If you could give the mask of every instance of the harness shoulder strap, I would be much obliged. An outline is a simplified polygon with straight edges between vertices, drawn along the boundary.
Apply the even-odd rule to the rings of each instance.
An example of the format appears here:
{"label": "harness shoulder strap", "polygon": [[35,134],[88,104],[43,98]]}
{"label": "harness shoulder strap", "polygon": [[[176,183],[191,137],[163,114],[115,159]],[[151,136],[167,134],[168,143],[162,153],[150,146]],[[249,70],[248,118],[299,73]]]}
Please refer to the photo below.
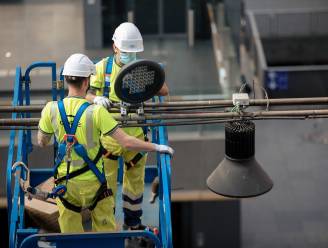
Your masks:
{"label": "harness shoulder strap", "polygon": [[106,181],[106,177],[105,179],[104,173],[101,173],[92,160],[88,157],[87,152],[83,146],[81,144],[77,143],[75,144],[74,145],[74,149],[77,154],[81,157],[83,158],[83,159],[86,163],[90,169],[96,176],[101,183],[105,183]]}
{"label": "harness shoulder strap", "polygon": [[70,134],[70,132],[71,128],[69,123],[68,120],[65,109],[63,101],[58,101],[58,107],[62,123],[63,123],[64,127],[66,133]]}
{"label": "harness shoulder strap", "polygon": [[90,103],[88,102],[84,102],[86,103],[83,103],[77,112],[74,118],[74,120],[71,127],[71,134],[75,134],[76,132],[76,130],[78,126],[78,124],[82,116],[82,115],[87,108],[88,106],[89,108]]}
{"label": "harness shoulder strap", "polygon": [[112,69],[114,56],[109,56],[107,62],[106,68],[106,72],[107,74],[111,74],[112,73]]}
{"label": "harness shoulder strap", "polygon": [[[83,113],[90,104],[87,102],[83,103],[77,112],[72,125],[71,127],[69,123],[63,102],[63,101],[58,101],[58,107],[62,123],[63,123],[66,134],[70,135],[75,135],[78,124],[81,117]],[[67,145],[66,141],[59,143],[58,152],[55,161],[54,172],[55,178],[57,175],[57,170],[59,166],[64,158],[66,154],[66,145]],[[71,136],[69,138],[68,136],[68,141],[73,142],[73,137]]]}
{"label": "harness shoulder strap", "polygon": [[110,85],[111,84],[110,79],[112,71],[113,63],[114,56],[109,56],[107,60],[105,74],[105,83],[103,92],[103,96],[108,97],[109,97],[109,93]]}
{"label": "harness shoulder strap", "polygon": [[58,101],[58,108],[60,113],[61,119],[61,120],[63,123],[65,130],[66,134],[74,135],[78,126],[78,124],[81,118],[83,113],[90,104],[91,103],[86,102],[82,104],[80,108],[78,110],[74,118],[74,120],[72,126],[70,126],[65,109],[63,101]]}

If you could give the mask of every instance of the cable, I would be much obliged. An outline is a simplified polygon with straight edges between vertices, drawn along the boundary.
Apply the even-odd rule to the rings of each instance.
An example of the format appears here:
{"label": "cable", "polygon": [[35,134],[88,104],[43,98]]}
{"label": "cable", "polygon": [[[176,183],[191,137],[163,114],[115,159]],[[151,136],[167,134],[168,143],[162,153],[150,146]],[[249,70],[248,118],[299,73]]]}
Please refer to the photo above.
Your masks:
{"label": "cable", "polygon": [[246,82],[242,84],[239,90],[239,93],[243,93],[242,92],[247,85],[247,82]]}
{"label": "cable", "polygon": [[266,111],[269,111],[269,105],[270,103],[267,91],[266,90],[262,85],[261,88],[263,91],[264,91],[267,102],[266,109]]}

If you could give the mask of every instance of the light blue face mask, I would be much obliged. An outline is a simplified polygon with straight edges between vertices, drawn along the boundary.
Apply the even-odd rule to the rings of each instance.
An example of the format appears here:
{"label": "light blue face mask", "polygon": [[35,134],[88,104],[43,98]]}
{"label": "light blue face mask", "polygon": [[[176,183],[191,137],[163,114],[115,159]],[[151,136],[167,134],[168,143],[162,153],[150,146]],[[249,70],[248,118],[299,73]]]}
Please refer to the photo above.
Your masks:
{"label": "light blue face mask", "polygon": [[130,53],[126,52],[120,52],[120,62],[123,64],[127,64],[131,62],[136,60],[136,53],[134,52]]}

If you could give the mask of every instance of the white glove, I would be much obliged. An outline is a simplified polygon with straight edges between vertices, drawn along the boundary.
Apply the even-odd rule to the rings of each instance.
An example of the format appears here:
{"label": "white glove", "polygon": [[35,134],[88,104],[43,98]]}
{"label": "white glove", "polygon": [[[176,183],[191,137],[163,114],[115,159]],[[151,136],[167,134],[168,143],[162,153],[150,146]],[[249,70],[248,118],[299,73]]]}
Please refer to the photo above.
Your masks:
{"label": "white glove", "polygon": [[112,103],[107,97],[101,96],[96,96],[93,101],[94,104],[100,105],[104,107],[109,110],[111,107]]}
{"label": "white glove", "polygon": [[155,150],[161,153],[166,153],[171,155],[172,157],[174,153],[174,150],[170,147],[166,145],[162,145],[154,144],[155,146]]}

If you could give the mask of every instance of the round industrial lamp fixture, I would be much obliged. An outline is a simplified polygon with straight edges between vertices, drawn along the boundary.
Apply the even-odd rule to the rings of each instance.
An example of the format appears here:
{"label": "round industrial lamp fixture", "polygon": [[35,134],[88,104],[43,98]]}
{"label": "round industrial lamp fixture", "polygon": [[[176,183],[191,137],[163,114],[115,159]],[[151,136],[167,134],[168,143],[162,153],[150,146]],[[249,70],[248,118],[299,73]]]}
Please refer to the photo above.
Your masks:
{"label": "round industrial lamp fixture", "polygon": [[117,96],[124,102],[132,104],[138,104],[146,101],[152,98],[162,87],[164,83],[165,79],[165,74],[164,70],[161,65],[153,61],[148,60],[140,59],[123,66],[117,76],[114,89]]}
{"label": "round industrial lamp fixture", "polygon": [[261,167],[255,158],[255,124],[250,121],[240,121],[236,122],[230,122],[225,125],[225,157],[218,166],[207,179],[207,185],[210,190],[217,194],[229,197],[243,198],[259,196],[271,190],[273,186],[273,182],[267,174]]}

